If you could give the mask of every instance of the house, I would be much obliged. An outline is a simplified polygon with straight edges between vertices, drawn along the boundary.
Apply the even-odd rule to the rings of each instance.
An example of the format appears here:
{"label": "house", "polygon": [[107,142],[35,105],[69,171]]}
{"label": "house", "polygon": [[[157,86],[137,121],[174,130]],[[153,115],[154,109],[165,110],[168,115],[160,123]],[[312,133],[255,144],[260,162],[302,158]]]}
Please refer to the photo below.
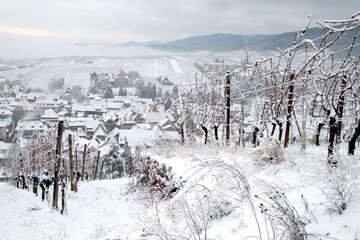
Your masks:
{"label": "house", "polygon": [[0,120],[0,139],[1,141],[5,141],[8,140],[8,133],[10,129],[11,124],[11,120],[9,117],[8,119],[4,119]]}
{"label": "house", "polygon": [[57,113],[61,111],[65,105],[64,102],[60,101],[48,100],[38,100],[35,102],[34,109],[35,117],[38,119],[40,119],[41,115],[43,115],[46,110],[51,109]]}
{"label": "house", "polygon": [[97,83],[99,78],[97,74],[95,72],[91,72],[93,73],[90,73],[90,81],[92,86],[93,86]]}
{"label": "house", "polygon": [[119,128],[120,129],[125,129],[129,130],[133,128],[134,125],[135,127],[136,123],[133,121],[124,121],[126,122],[121,122]]}
{"label": "house", "polygon": [[168,77],[164,76],[165,77],[160,77],[156,79],[163,85],[173,85],[173,82],[171,80],[170,81]]}
{"label": "house", "polygon": [[107,113],[107,111],[105,107],[101,106],[95,109],[95,114],[96,116],[100,116],[101,117]]}
{"label": "house", "polygon": [[84,116],[100,116],[100,117],[107,113],[106,108],[100,104],[92,103],[90,104],[92,105],[82,106],[83,111],[85,109]]}
{"label": "house", "polygon": [[157,104],[152,104],[154,105],[151,105],[148,112],[157,112],[155,113],[159,112],[159,110]]}
{"label": "house", "polygon": [[59,118],[58,114],[52,109],[47,109],[41,117],[41,120],[44,122],[58,122]]}
{"label": "house", "polygon": [[133,122],[134,121],[136,123],[144,123],[145,121],[145,120],[142,115],[143,114],[137,113],[133,114],[131,117]]}
{"label": "house", "polygon": [[91,87],[89,90],[89,93],[93,94],[97,94],[98,92],[98,91],[95,87]]}
{"label": "house", "polygon": [[12,114],[13,112],[13,118],[16,119],[23,119],[26,115],[26,109],[23,103],[19,102],[15,102],[11,104],[13,107]]}
{"label": "house", "polygon": [[37,99],[41,98],[44,94],[38,93],[23,93],[19,92],[21,93],[16,94],[16,96],[15,100],[18,101],[25,101],[25,100],[30,103],[34,103]]}
{"label": "house", "polygon": [[119,111],[120,109],[120,105],[119,107],[118,103],[114,102],[110,101],[112,102],[107,102],[106,104],[106,108],[107,112],[110,111]]}
{"label": "house", "polygon": [[93,138],[95,131],[97,128],[99,124],[99,122],[95,120],[87,120],[85,123],[85,131],[86,139],[90,140],[91,139]]}
{"label": "house", "polygon": [[121,74],[117,75],[116,74],[113,87],[118,88],[123,87],[127,87],[129,86],[128,77],[129,76],[123,75],[119,75]]}
{"label": "house", "polygon": [[81,138],[87,139],[86,138],[86,133],[84,129],[80,128],[78,128],[77,131],[77,135]]}
{"label": "house", "polygon": [[2,141],[0,141],[0,162],[2,162],[6,159],[7,159],[9,151],[12,145],[11,143],[6,143]]}
{"label": "house", "polygon": [[97,137],[103,140],[105,140],[107,136],[107,132],[105,128],[102,124],[99,124],[95,130],[93,136],[93,137]]}
{"label": "house", "polygon": [[81,104],[73,104],[72,109],[72,114],[75,116],[84,116],[85,114],[85,106]]}
{"label": "house", "polygon": [[145,113],[145,117],[144,115],[145,121],[146,123],[155,124],[159,123],[161,121],[166,118],[167,118],[172,122],[174,122],[175,121],[173,116],[167,112],[163,111],[161,112],[149,112]]}
{"label": "house", "polygon": [[22,135],[26,138],[28,138],[32,137],[34,133],[39,132],[46,131],[48,128],[46,124],[40,121],[35,120],[32,120],[28,121],[20,121],[17,126],[16,128],[16,132]]}
{"label": "house", "polygon": [[61,111],[57,114],[59,119],[63,119],[67,117],[71,117],[71,112],[70,112],[65,109]]}
{"label": "house", "polygon": [[158,128],[163,131],[177,131],[179,130],[175,127],[174,122],[170,121],[167,117],[165,118],[161,121],[158,124]]}
{"label": "house", "polygon": [[164,106],[165,104],[165,110],[164,108],[165,111],[169,110],[172,106],[173,105],[172,102],[171,98],[168,98],[165,102]]}
{"label": "house", "polygon": [[149,130],[153,130],[154,128],[155,127],[151,124],[145,123],[140,123],[136,124],[133,128],[134,129],[138,129]]}
{"label": "house", "polygon": [[110,119],[108,119],[104,124],[104,128],[105,128],[107,133],[109,133],[114,129],[118,127],[114,120]]}
{"label": "house", "polygon": [[88,146],[88,150],[90,153],[94,153],[98,151],[102,151],[100,150],[102,149],[109,144],[107,140],[101,140],[100,138],[96,137],[95,137],[89,142]]}
{"label": "house", "polygon": [[13,113],[9,110],[7,109],[0,109],[0,119],[3,119],[12,118]]}
{"label": "house", "polygon": [[64,128],[73,131],[79,131],[79,129],[83,129],[81,130],[85,131],[85,123],[86,119],[84,118],[67,118],[65,121]]}
{"label": "house", "polygon": [[108,142],[116,144],[118,143],[120,135],[120,129],[116,128],[115,128],[110,132],[108,134]]}
{"label": "house", "polygon": [[91,141],[90,141],[87,147],[89,152],[92,153],[97,152],[100,146],[101,140],[97,138],[95,138]]}

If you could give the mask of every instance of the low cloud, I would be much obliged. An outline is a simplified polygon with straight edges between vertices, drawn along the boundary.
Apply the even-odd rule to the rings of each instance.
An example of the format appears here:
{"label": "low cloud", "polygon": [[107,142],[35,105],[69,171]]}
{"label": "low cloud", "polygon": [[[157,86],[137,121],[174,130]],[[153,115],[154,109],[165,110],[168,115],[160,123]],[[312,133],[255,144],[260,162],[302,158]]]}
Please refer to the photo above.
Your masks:
{"label": "low cloud", "polygon": [[25,36],[38,37],[68,37],[72,35],[68,33],[63,33],[53,32],[35,29],[24,28],[14,27],[10,26],[0,25],[0,32],[9,34]]}

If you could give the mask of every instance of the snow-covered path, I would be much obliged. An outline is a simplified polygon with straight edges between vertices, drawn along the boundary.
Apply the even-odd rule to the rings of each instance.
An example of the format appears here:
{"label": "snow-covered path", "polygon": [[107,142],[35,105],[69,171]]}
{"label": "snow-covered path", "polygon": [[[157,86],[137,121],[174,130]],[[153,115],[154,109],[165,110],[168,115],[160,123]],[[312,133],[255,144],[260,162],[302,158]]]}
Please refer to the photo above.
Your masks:
{"label": "snow-covered path", "polygon": [[177,61],[173,59],[171,60],[169,60],[171,65],[173,68],[175,73],[184,73],[181,68]]}
{"label": "snow-covered path", "polygon": [[154,68],[154,78],[157,78],[158,76],[158,70],[157,59],[155,59],[154,62],[155,67]]}

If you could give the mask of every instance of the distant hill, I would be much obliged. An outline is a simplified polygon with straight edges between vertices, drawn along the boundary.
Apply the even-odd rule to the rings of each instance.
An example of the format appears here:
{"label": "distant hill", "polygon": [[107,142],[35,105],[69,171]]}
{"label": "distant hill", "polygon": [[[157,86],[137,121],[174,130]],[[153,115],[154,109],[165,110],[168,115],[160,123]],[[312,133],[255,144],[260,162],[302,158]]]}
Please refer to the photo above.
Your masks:
{"label": "distant hill", "polygon": [[116,44],[115,45],[115,46],[122,47],[133,47],[144,46],[144,44],[142,43],[131,41],[132,42],[127,42]]}
{"label": "distant hill", "polygon": [[[249,50],[254,51],[263,51],[276,50],[277,48],[284,49],[289,48],[292,44],[298,32],[287,32],[287,33],[268,35],[263,34],[255,35],[249,35],[227,34],[218,33],[204,36],[196,36],[160,44],[148,44],[147,46],[155,49],[167,51],[182,52],[208,51],[217,52],[226,52],[244,49],[246,49],[245,38],[248,45]],[[345,45],[349,45],[353,39],[353,34],[344,35],[333,47],[333,50],[343,49]],[[308,39],[314,39],[324,34],[324,30],[317,28],[310,28],[308,34]],[[358,45],[354,50],[360,53],[360,49]],[[358,39],[356,43],[360,43]],[[319,44],[319,42],[315,42],[315,44]]]}
{"label": "distant hill", "polygon": [[[141,42],[127,42],[115,44],[95,44],[96,45],[107,45],[111,47],[119,47],[123,48],[138,47],[144,47],[162,51],[179,52],[187,53],[200,51],[219,52],[229,52],[239,50],[245,50],[246,48],[245,39],[250,51],[257,51],[261,52],[266,51],[274,51],[278,48],[283,50],[291,47],[292,43],[299,32],[288,32],[280,34],[267,35],[263,34],[253,35],[227,34],[219,33],[203,36],[195,36],[165,43],[161,43],[157,41]],[[355,32],[354,31],[345,35],[334,44],[331,49],[333,51],[337,51],[344,48],[352,43]],[[324,34],[324,30],[319,28],[311,28],[308,32],[308,39],[317,39],[314,45],[319,46],[320,37]],[[354,47],[353,51],[353,55],[360,55],[360,38],[355,41],[359,45]],[[94,44],[78,43],[73,46],[83,46],[94,45]],[[335,38],[335,34],[329,37],[328,42]]]}

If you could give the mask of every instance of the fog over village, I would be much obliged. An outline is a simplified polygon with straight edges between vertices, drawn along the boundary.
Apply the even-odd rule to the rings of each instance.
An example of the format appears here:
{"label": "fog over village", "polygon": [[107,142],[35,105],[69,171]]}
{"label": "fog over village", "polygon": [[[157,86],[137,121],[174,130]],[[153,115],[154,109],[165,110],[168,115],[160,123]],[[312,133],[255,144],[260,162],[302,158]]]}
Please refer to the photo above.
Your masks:
{"label": "fog over village", "polygon": [[290,2],[278,1],[239,2],[234,0],[218,1],[192,1],[170,2],[161,0],[150,3],[144,0],[128,1],[18,1],[4,0],[0,7],[0,239],[227,239],[297,240],[310,239],[360,239],[360,120],[360,39],[360,12],[357,2],[317,1]]}

